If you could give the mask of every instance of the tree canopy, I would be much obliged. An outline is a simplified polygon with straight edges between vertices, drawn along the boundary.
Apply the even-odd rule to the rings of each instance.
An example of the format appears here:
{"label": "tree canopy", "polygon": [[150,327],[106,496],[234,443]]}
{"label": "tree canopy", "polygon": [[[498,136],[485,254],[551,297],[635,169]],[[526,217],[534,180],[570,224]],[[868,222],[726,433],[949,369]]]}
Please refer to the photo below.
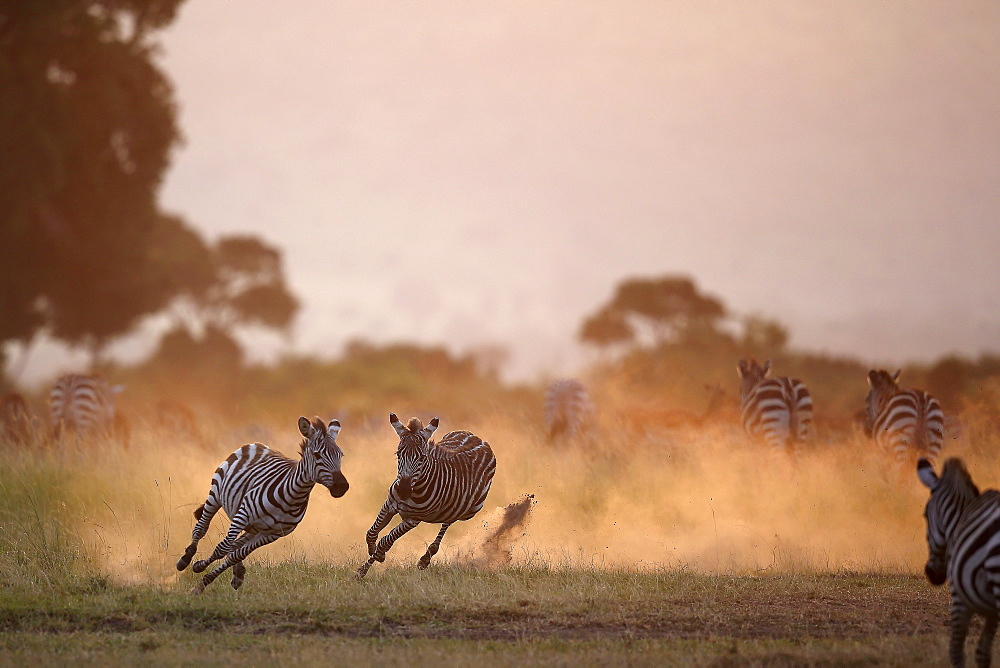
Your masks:
{"label": "tree canopy", "polygon": [[643,329],[658,344],[685,336],[690,333],[702,329],[712,330],[727,313],[721,301],[714,297],[701,293],[690,278],[679,276],[666,276],[654,279],[629,279],[620,284],[610,302],[600,307],[596,313],[586,319],[580,331],[580,340],[602,347],[617,343],[634,343]]}
{"label": "tree canopy", "polygon": [[0,340],[29,340],[41,327],[48,327],[53,336],[72,343],[97,347],[132,328],[142,316],[160,310],[171,297],[154,241],[162,220],[155,198],[173,147],[180,140],[171,85],[154,61],[153,32],[169,24],[182,0],[9,0],[0,7],[0,155],[0,267]]}

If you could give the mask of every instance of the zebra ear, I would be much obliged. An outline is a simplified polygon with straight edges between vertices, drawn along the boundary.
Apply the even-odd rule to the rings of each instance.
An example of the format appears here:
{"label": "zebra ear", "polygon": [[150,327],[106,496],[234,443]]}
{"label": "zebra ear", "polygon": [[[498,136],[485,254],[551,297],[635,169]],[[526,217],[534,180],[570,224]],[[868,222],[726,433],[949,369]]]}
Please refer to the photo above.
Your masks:
{"label": "zebra ear", "polygon": [[934,471],[930,462],[924,458],[920,458],[917,464],[917,473],[920,480],[925,486],[932,490],[935,488],[939,481],[938,477]]}
{"label": "zebra ear", "polygon": [[337,419],[331,419],[327,430],[327,434],[333,439],[335,440],[341,429],[341,425]]}
{"label": "zebra ear", "polygon": [[892,377],[893,382],[897,382],[899,378],[901,373],[901,368],[894,373]]}
{"label": "zebra ear", "polygon": [[738,369],[738,375],[741,379],[746,375],[747,369],[747,364],[745,359],[741,359],[739,362],[737,369]]}
{"label": "zebra ear", "polygon": [[423,430],[422,430],[426,438],[430,438],[431,435],[438,429],[439,423],[439,417],[434,417]]}
{"label": "zebra ear", "polygon": [[298,419],[298,425],[300,432],[304,437],[309,438],[311,431],[313,428],[310,422],[306,417],[303,416]]}
{"label": "zebra ear", "polygon": [[771,363],[770,360],[767,360],[762,367],[762,372],[765,377],[766,377],[769,372]]}
{"label": "zebra ear", "polygon": [[393,427],[396,432],[400,437],[404,436],[408,431],[405,426],[401,423],[395,413],[390,413],[389,420],[390,423]]}

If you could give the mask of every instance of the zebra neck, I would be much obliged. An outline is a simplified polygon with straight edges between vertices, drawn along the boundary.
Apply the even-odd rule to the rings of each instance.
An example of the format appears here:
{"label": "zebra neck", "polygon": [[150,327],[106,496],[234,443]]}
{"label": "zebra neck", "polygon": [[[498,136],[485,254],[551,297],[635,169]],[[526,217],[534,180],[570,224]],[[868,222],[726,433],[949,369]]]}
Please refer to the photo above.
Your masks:
{"label": "zebra neck", "polygon": [[291,496],[295,498],[307,498],[317,482],[310,476],[305,465],[301,460],[290,469],[286,478],[286,488]]}

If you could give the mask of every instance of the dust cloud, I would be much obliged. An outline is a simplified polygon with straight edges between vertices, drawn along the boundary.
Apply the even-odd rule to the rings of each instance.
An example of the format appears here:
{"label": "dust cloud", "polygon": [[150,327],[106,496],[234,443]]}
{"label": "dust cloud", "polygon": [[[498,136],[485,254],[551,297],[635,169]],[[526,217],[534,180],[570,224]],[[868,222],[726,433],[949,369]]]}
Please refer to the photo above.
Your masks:
{"label": "dust cloud", "polygon": [[[468,428],[490,441],[498,460],[497,473],[484,510],[474,519],[451,526],[434,563],[475,565],[538,564],[560,567],[687,570],[710,573],[813,572],[841,571],[920,572],[926,556],[922,511],[927,492],[910,472],[886,469],[870,445],[860,437],[818,443],[793,461],[766,453],[728,425],[635,436],[610,425],[595,425],[597,436],[583,445],[547,446],[539,426],[493,415],[477,424],[441,424],[444,430]],[[214,468],[242,443],[228,441],[227,433],[209,436],[206,445],[161,437],[153,430],[135,432],[131,449],[76,454],[76,472],[66,490],[68,502],[79,509],[79,534],[88,551],[110,575],[121,581],[171,584],[179,577],[174,564],[190,540],[194,510],[204,501]],[[396,438],[391,428],[356,431],[346,422],[338,440],[345,453],[343,470],[352,487],[342,499],[334,499],[320,486],[314,492],[305,519],[294,533],[254,553],[247,562],[251,577],[255,565],[291,560],[357,566],[368,557],[363,536],[375,518],[394,479]],[[439,528],[422,524],[401,538],[388,554],[386,566],[413,567]],[[299,443],[294,417],[285,425],[266,425],[275,438],[269,446],[295,457]],[[220,512],[198,550],[205,556],[223,536],[229,520]],[[971,460],[970,469],[981,488],[992,485],[984,467]],[[945,455],[962,455],[962,443],[947,445]]]}

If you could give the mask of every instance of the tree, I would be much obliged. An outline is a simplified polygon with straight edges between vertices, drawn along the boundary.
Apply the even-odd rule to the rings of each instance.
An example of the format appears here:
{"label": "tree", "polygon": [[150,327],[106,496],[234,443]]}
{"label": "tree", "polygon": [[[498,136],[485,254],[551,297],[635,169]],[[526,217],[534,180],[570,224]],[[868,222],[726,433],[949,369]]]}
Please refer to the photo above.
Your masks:
{"label": "tree", "polygon": [[715,331],[718,323],[727,313],[719,299],[700,293],[691,279],[679,276],[667,276],[656,279],[629,279],[619,285],[612,300],[585,321],[580,333],[581,339],[601,346],[638,340],[640,330],[644,330],[657,346],[671,340],[678,341],[693,333]]}
{"label": "tree", "polygon": [[98,350],[111,338],[130,330],[142,316],[162,309],[172,296],[162,281],[157,282],[154,239],[161,218],[155,195],[179,135],[171,85],[152,60],[155,46],[149,35],[172,21],[182,0],[7,0],[0,9],[0,156],[0,267],[0,340],[29,341],[44,326],[57,338]]}

